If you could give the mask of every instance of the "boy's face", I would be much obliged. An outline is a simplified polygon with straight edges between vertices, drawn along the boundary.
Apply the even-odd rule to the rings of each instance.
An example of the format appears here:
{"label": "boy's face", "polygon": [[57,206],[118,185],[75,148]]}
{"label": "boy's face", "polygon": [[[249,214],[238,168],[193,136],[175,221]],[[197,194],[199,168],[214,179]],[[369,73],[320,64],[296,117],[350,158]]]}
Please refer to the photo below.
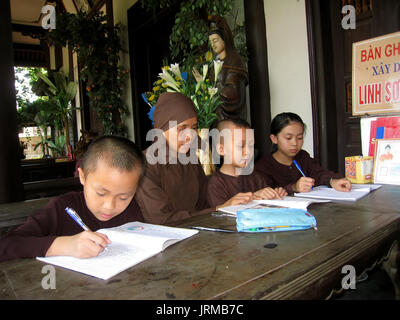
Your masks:
{"label": "boy's face", "polygon": [[[236,168],[245,168],[249,163],[253,156],[254,152],[254,133],[253,129],[233,127],[228,128],[230,129],[225,129],[220,133],[224,136],[223,141],[219,148],[219,153],[224,156],[224,164],[232,164]],[[227,132],[227,135],[224,134],[224,131]]]}
{"label": "boy's face", "polygon": [[194,140],[197,135],[197,117],[193,117],[186,120],[180,123],[176,126],[164,132],[164,135],[169,146],[171,148],[179,153],[185,154],[189,151],[190,147]]}
{"label": "boy's face", "polygon": [[303,144],[303,135],[304,131],[303,127],[300,123],[296,122],[290,122],[287,126],[282,129],[276,136],[271,134],[270,137],[272,142],[277,145],[279,152],[289,158],[294,158],[301,149]]}
{"label": "boy's face", "polygon": [[84,193],[86,204],[89,209],[99,221],[107,221],[120,214],[127,208],[135,194],[138,184],[140,176],[140,171],[137,167],[130,171],[121,171],[115,168],[110,167],[104,160],[100,159],[97,163],[97,169],[93,172],[89,172],[86,176],[81,168],[78,169],[80,181],[84,188]]}

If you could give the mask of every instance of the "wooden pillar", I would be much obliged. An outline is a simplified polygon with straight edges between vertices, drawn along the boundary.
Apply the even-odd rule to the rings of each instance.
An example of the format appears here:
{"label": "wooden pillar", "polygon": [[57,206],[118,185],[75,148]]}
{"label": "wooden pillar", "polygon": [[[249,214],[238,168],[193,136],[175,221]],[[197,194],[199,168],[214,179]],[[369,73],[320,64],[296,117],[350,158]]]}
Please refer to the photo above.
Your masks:
{"label": "wooden pillar", "polygon": [[263,0],[254,0],[252,1],[244,1],[245,23],[246,29],[247,47],[249,55],[248,67],[249,77],[250,109],[252,126],[255,132],[255,147],[260,154],[269,154],[271,143],[269,137],[271,117],[269,79],[268,70],[266,34],[266,29],[264,9],[264,5]]}
{"label": "wooden pillar", "polygon": [[10,6],[9,0],[4,1],[0,1],[0,41],[1,45],[0,56],[0,73],[1,77],[0,96],[0,203],[4,203],[21,200],[23,196],[23,190],[20,169],[20,152],[16,116],[16,100],[14,80],[14,71],[12,35],[11,27]]}

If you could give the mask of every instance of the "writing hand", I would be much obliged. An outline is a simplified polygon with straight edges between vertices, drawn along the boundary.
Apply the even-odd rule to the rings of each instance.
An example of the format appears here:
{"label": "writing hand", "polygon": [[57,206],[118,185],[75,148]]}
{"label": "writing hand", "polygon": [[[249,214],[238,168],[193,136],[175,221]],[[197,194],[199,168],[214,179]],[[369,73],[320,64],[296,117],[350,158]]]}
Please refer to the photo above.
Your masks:
{"label": "writing hand", "polygon": [[309,192],[314,185],[315,181],[313,178],[305,177],[301,177],[296,183],[294,187],[294,191],[297,192]]}
{"label": "writing hand", "polygon": [[65,236],[57,237],[47,251],[45,256],[51,256],[62,255],[71,256],[79,258],[86,258],[95,257],[105,249],[107,245],[111,243],[111,242],[106,235],[97,232],[87,231],[82,232],[72,236]]}

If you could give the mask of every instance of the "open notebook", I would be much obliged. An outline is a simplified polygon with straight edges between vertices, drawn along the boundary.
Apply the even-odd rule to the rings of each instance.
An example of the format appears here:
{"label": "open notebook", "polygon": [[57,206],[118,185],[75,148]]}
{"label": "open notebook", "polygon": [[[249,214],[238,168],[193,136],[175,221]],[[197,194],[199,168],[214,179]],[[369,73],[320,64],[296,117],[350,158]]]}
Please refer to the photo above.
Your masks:
{"label": "open notebook", "polygon": [[340,201],[356,201],[370,193],[372,191],[378,189],[382,185],[365,184],[367,185],[357,184],[352,184],[352,191],[346,192],[336,191],[335,189],[324,186],[320,186],[313,188],[310,192],[302,193],[295,193],[294,196],[299,197],[317,199],[342,200]]}
{"label": "open notebook", "polygon": [[231,206],[225,207],[220,208],[219,211],[224,212],[232,216],[236,216],[236,212],[241,211],[247,209],[258,209],[275,207],[292,208],[302,209],[306,210],[308,206],[312,203],[329,202],[329,200],[305,199],[300,199],[295,197],[287,196],[280,200],[275,199],[271,200],[254,200],[246,204],[242,205]]}
{"label": "open notebook", "polygon": [[66,256],[42,257],[37,257],[38,260],[86,274],[106,280],[127,269],[153,256],[162,251],[169,246],[175,243],[192,236],[199,232],[196,230],[169,227],[138,222],[131,222],[121,226],[105,229],[101,229],[96,232],[106,234],[112,243],[101,253],[96,257],[86,259],[82,259]]}

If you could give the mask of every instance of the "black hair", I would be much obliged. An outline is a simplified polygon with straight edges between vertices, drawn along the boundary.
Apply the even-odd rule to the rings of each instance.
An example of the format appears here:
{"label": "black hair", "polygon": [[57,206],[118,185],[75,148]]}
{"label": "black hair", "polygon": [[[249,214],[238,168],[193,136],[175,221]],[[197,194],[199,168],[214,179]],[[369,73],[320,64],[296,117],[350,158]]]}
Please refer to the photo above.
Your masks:
{"label": "black hair", "polygon": [[300,116],[294,113],[289,112],[285,112],[279,114],[275,116],[271,123],[270,133],[274,135],[276,135],[284,128],[292,122],[296,122],[302,125],[304,130],[305,130],[306,126],[304,122],[302,120]]}
{"label": "black hair", "polygon": [[[296,114],[291,112],[284,112],[275,116],[271,123],[270,132],[270,134],[277,135],[288,125],[292,122],[296,122],[302,125],[304,131],[306,130],[306,126],[299,115]],[[272,153],[276,152],[277,150],[277,145],[273,143],[272,148]]]}
{"label": "black hair", "polygon": [[390,145],[386,145],[385,149],[389,149],[387,148],[391,149],[391,146]]}
{"label": "black hair", "polygon": [[224,124],[229,122],[233,124],[235,126],[239,128],[246,128],[251,129],[251,127],[249,123],[245,120],[240,118],[235,118],[237,119],[224,119],[220,120],[216,123],[215,127],[220,131]]}
{"label": "black hair", "polygon": [[[223,119],[216,122],[213,126],[213,127],[217,129],[219,133],[218,134],[215,138],[220,142],[222,143],[222,138],[224,138],[220,136],[221,131],[225,129],[224,128],[226,124],[230,123],[234,126],[241,129],[252,129],[249,123],[245,120],[240,118],[237,118],[233,119],[229,118],[227,119]],[[222,166],[221,160],[223,157],[222,155],[221,157],[215,148],[217,143],[210,143],[212,146],[212,151],[213,163],[217,163],[216,167],[219,168]]]}
{"label": "black hair", "polygon": [[84,155],[80,166],[85,174],[85,175],[96,170],[97,163],[99,159],[105,160],[111,167],[126,171],[130,171],[135,168],[139,169],[142,177],[145,166],[144,157],[141,151],[134,142],[124,137],[107,135],[99,137],[92,141]]}

